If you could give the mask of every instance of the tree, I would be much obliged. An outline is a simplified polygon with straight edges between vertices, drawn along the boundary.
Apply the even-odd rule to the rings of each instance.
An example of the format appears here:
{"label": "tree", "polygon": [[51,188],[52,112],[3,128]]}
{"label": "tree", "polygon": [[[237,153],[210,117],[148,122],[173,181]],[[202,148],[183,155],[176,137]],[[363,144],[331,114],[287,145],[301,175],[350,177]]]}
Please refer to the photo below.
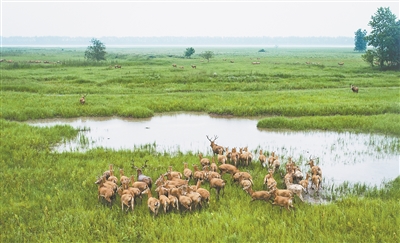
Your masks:
{"label": "tree", "polygon": [[214,55],[215,54],[211,51],[206,51],[204,52],[203,52],[199,55],[202,57],[206,59],[207,59],[208,63],[210,58],[211,59]]}
{"label": "tree", "polygon": [[365,51],[367,48],[367,42],[365,38],[367,31],[365,30],[358,29],[355,33],[355,37],[354,42],[355,40],[355,46],[354,51],[360,51],[358,52]]}
{"label": "tree", "polygon": [[386,8],[380,7],[377,11],[374,16],[371,17],[371,20],[368,25],[371,26],[372,30],[370,35],[366,36],[366,41],[367,39],[369,45],[374,47],[373,51],[368,55],[372,54],[375,62],[377,62],[381,69],[384,69],[385,67],[394,68],[398,68],[400,65],[400,20],[395,21],[397,17],[390,10],[390,8]]}
{"label": "tree", "polygon": [[372,50],[367,50],[365,54],[362,55],[362,59],[368,63],[373,67],[374,65],[374,51]]}
{"label": "tree", "polygon": [[186,48],[186,50],[184,54],[186,58],[190,58],[195,52],[194,48],[190,47],[191,48]]}
{"label": "tree", "polygon": [[92,45],[87,47],[87,49],[85,52],[85,58],[89,60],[97,61],[106,60],[105,56],[106,52],[105,50],[106,48],[104,44],[100,41],[94,38],[91,40]]}

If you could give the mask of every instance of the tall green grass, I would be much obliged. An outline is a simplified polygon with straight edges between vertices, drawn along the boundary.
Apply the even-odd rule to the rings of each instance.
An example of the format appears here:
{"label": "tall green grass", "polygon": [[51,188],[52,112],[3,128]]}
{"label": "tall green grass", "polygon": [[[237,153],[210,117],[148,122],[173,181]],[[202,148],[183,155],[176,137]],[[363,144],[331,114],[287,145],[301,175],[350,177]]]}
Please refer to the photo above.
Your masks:
{"label": "tall green grass", "polygon": [[[191,59],[182,58],[182,50],[175,48],[110,49],[107,62],[90,63],[83,59],[84,48],[64,49],[45,49],[2,48],[3,58],[13,59],[14,63],[1,63],[2,75],[2,105],[1,118],[20,121],[32,119],[59,117],[104,116],[150,117],[157,112],[182,111],[199,111],[224,115],[268,117],[272,116],[299,117],[321,116],[329,123],[334,123],[338,120],[333,116],[356,116],[366,124],[359,129],[365,132],[376,131],[395,134],[397,129],[390,124],[391,120],[372,119],[377,129],[370,129],[370,116],[386,114],[399,115],[399,72],[391,71],[382,72],[371,68],[361,59],[361,54],[343,48],[323,49],[292,49],[288,48],[268,49],[266,53],[259,53],[257,48],[220,48],[215,51],[216,55],[208,63],[195,54]],[[26,63],[30,60],[41,60],[60,61],[60,63],[45,64]],[[78,100],[82,94],[87,94],[87,104],[83,107],[79,106]],[[325,129],[308,123],[303,122],[302,129]],[[359,86],[360,91],[357,95],[350,91],[350,83]],[[187,67],[185,69],[173,68],[173,63]],[[122,69],[112,68],[115,63],[122,64]],[[258,57],[261,65],[250,64]],[[338,66],[337,61],[345,61],[345,66]],[[190,64],[197,64],[197,69],[190,68]],[[278,122],[279,119],[273,119],[269,122]],[[335,125],[328,129],[337,129]],[[341,127],[348,127],[352,131],[351,125]]]}
{"label": "tall green grass", "polygon": [[279,117],[264,118],[258,122],[257,127],[261,128],[276,129],[306,130],[310,129],[315,130],[347,131],[373,133],[377,133],[400,136],[400,116],[393,114],[383,114],[381,115],[374,115],[366,117],[358,116],[336,116],[332,117],[316,116],[307,116],[295,118]]}
{"label": "tall green grass", "polygon": [[[224,193],[218,201],[212,189],[210,206],[194,212],[161,212],[154,220],[147,208],[146,197],[135,206],[134,213],[122,213],[118,196],[112,209],[97,200],[97,187],[94,183],[97,176],[108,169],[108,163],[113,163],[115,168],[124,168],[125,174],[134,174],[131,162],[133,158],[136,166],[141,166],[148,159],[148,167],[144,170],[145,174],[155,179],[171,165],[174,170],[183,171],[183,161],[193,164],[199,162],[196,154],[189,153],[172,156],[167,152],[156,152],[154,144],[131,150],[117,151],[99,148],[84,153],[72,152],[65,153],[50,152],[50,147],[64,138],[75,136],[77,132],[67,126],[57,126],[49,128],[33,127],[23,124],[2,120],[1,125],[2,180],[0,182],[2,189],[0,219],[2,230],[0,241],[5,242],[71,241],[76,242],[142,241],[147,242],[163,241],[168,242],[180,241],[241,242],[277,242],[318,240],[323,242],[338,241],[371,241],[394,242],[398,241],[399,201],[400,176],[379,189],[362,187],[355,188],[343,198],[340,186],[335,200],[328,203],[312,205],[295,198],[295,210],[290,212],[262,201],[250,202],[250,197],[237,185],[231,183],[230,175],[223,175],[228,182]],[[250,172],[253,176],[255,190],[263,190],[262,182],[267,171],[256,163],[247,168],[240,168]],[[283,182],[279,174],[274,175],[280,186]],[[344,191],[352,189],[343,185]],[[208,182],[202,187],[209,189]]]}

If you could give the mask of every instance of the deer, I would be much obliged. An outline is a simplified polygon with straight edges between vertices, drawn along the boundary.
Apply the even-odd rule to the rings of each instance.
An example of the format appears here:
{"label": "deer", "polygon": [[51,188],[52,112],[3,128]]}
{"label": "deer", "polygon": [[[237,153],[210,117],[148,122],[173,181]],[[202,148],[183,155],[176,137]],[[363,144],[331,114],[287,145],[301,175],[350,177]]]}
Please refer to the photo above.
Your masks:
{"label": "deer", "polygon": [[268,165],[271,167],[273,163],[276,158],[275,156],[275,152],[273,151],[272,151],[270,156],[268,158]]}
{"label": "deer", "polygon": [[153,217],[154,219],[156,215],[157,216],[159,209],[161,205],[160,200],[152,196],[151,190],[149,187],[147,190],[148,197],[148,201],[147,204],[151,214],[152,213],[153,213]]}
{"label": "deer", "polygon": [[196,69],[196,65],[191,65],[192,68]]}
{"label": "deer", "polygon": [[221,178],[221,176],[218,172],[214,171],[210,171],[208,166],[205,166],[207,167],[203,167],[205,168],[204,179],[207,179],[205,180],[209,181],[213,178]]}
{"label": "deer", "polygon": [[163,183],[165,184],[174,185],[178,187],[178,186],[187,185],[188,185],[188,180],[172,177],[170,174],[170,172],[166,172],[168,173],[163,174],[163,176],[167,176],[168,180],[165,182]]}
{"label": "deer", "polygon": [[144,193],[149,187],[147,183],[140,181],[135,181],[134,176],[135,175],[131,175],[130,179],[131,185],[131,187],[139,189],[142,192],[140,193]]}
{"label": "deer", "polygon": [[215,144],[215,140],[218,138],[215,134],[214,139],[210,139],[207,134],[206,136],[207,138],[210,142],[210,147],[212,148],[213,154],[214,156],[220,153],[219,152],[219,151],[223,151],[221,152],[224,153],[224,147],[223,147],[219,145]]}
{"label": "deer", "polygon": [[192,209],[192,204],[193,202],[191,198],[185,195],[188,194],[182,189],[184,188],[180,187],[178,188],[177,189],[177,197],[181,206],[184,206],[182,207],[186,208],[186,212],[187,210],[191,211]]}
{"label": "deer", "polygon": [[273,193],[275,195],[274,200],[272,204],[272,205],[276,205],[281,207],[281,210],[283,206],[284,207],[290,212],[290,208],[291,206],[294,210],[293,201],[291,197],[276,196],[278,195],[275,194],[275,190],[272,190],[271,193]]}
{"label": "deer", "polygon": [[176,171],[172,171],[172,166],[169,166],[169,169],[167,173],[166,174],[166,175],[169,180],[173,180],[171,179],[173,178],[181,179],[183,177],[181,173]]}
{"label": "deer", "polygon": [[308,172],[306,175],[306,179],[301,180],[299,183],[301,185],[306,189],[306,194],[308,194],[308,187],[309,183],[310,175]]}
{"label": "deer", "polygon": [[222,179],[216,178],[214,178],[210,180],[210,189],[213,188],[217,191],[216,192],[217,199],[219,199],[219,196],[221,189],[224,195],[224,188],[226,184],[226,181]]}
{"label": "deer", "polygon": [[232,176],[236,173],[240,172],[238,168],[236,166],[229,164],[223,164],[218,167],[220,172],[220,175],[223,176],[223,174],[227,173],[231,175]]}
{"label": "deer", "polygon": [[201,188],[201,184],[203,183],[203,180],[198,180],[196,185],[195,188],[196,190],[195,191],[199,193],[201,196],[202,203],[203,202],[207,203],[208,206],[210,202],[210,193],[207,189]]}
{"label": "deer", "polygon": [[232,147],[231,156],[231,164],[232,162],[234,166],[238,166],[239,158],[239,154],[236,149],[236,147],[234,147],[233,149]]}
{"label": "deer", "polygon": [[106,180],[104,176],[102,176],[98,186],[98,200],[100,200],[100,197],[104,198],[110,204],[110,208],[112,208],[112,204],[113,200],[112,199],[114,196],[114,192],[112,188],[105,186],[104,187],[104,182],[105,184]]}
{"label": "deer", "polygon": [[260,150],[259,153],[259,161],[261,165],[261,166],[265,167],[266,165],[267,158],[266,157],[263,153],[263,150]]}
{"label": "deer", "polygon": [[191,181],[189,180],[193,177],[193,173],[192,170],[188,168],[188,163],[186,162],[182,163],[184,164],[184,169],[183,174],[186,179],[186,180]]}
{"label": "deer", "polygon": [[127,207],[126,211],[127,213],[130,207],[131,209],[133,214],[134,210],[134,196],[133,196],[130,194],[124,194],[121,196],[122,212],[124,211],[124,205],[128,206]]}
{"label": "deer", "polygon": [[231,161],[232,153],[233,152],[229,151],[229,147],[227,147],[225,148],[227,161],[229,164]]}
{"label": "deer", "polygon": [[124,170],[120,168],[120,179],[121,185],[123,185],[129,183],[129,179],[128,177],[124,175]]}
{"label": "deer", "polygon": [[203,180],[205,178],[205,174],[204,171],[199,170],[196,164],[193,164],[194,171],[193,178],[196,182],[196,184],[198,180]]}
{"label": "deer", "polygon": [[139,168],[133,165],[133,160],[132,163],[132,167],[137,170],[137,175],[138,181],[142,181],[146,183],[151,190],[152,186],[152,181],[151,177],[147,176],[142,173],[142,170],[147,167],[147,161],[149,160],[146,160],[144,165],[143,166]]}
{"label": "deer", "polygon": [[[140,190],[136,188],[128,188],[128,186],[126,185],[122,185],[124,186],[119,187],[117,191],[121,198],[122,210],[123,212],[124,208],[124,205],[128,207],[127,208],[126,213],[131,207],[132,213],[134,210],[134,201],[135,197],[141,195]],[[132,189],[134,190],[129,190]]]}
{"label": "deer", "polygon": [[320,167],[316,165],[314,165],[314,160],[318,158],[311,158],[311,155],[309,158],[310,161],[307,163],[310,165],[311,173],[312,175],[316,174],[320,176],[322,179],[322,171]]}
{"label": "deer", "polygon": [[85,103],[85,99],[86,95],[82,95],[79,101],[80,103],[80,104],[84,105]]}
{"label": "deer", "polygon": [[169,198],[168,197],[168,191],[162,186],[156,188],[156,192],[158,193],[159,197],[159,199],[160,203],[164,210],[164,213],[168,213],[167,212],[171,203]]}
{"label": "deer", "polygon": [[202,154],[200,152],[198,156],[200,160],[200,165],[201,163],[202,167],[210,165],[210,160],[208,158],[204,158]]}
{"label": "deer", "polygon": [[217,172],[218,168],[218,167],[215,162],[214,157],[212,157],[212,162],[210,166],[210,170],[213,172]]}
{"label": "deer", "polygon": [[236,173],[233,176],[233,182],[239,182],[239,184],[241,180],[248,180],[253,184],[254,184],[252,178],[251,174],[247,172],[240,171]]}
{"label": "deer", "polygon": [[227,160],[227,159],[226,155],[224,155],[222,150],[219,150],[218,157],[217,156],[218,160],[219,165],[220,164],[225,164]]}
{"label": "deer", "polygon": [[269,170],[269,172],[264,178],[264,184],[263,182],[264,186],[265,186],[269,189],[276,188],[277,184],[277,183],[273,176],[273,170]]}
{"label": "deer", "polygon": [[240,161],[242,165],[248,166],[251,162],[252,161],[252,157],[251,153],[247,151],[247,147],[245,148],[240,148],[239,157],[239,161]]}
{"label": "deer", "polygon": [[354,86],[351,84],[351,89],[354,93],[358,93],[358,89],[359,91],[358,87]]}
{"label": "deer", "polygon": [[344,64],[344,62],[338,62],[339,67],[340,66],[343,66]]}
{"label": "deer", "polygon": [[[115,192],[117,192],[118,185],[115,183],[111,181],[109,181],[106,179],[107,177],[103,175],[104,176],[99,176],[97,180],[95,182],[96,185],[100,186],[102,184],[103,188],[104,187],[110,188],[113,192],[115,194]],[[115,196],[114,194],[112,200]]]}
{"label": "deer", "polygon": [[315,190],[316,190],[317,194],[322,183],[322,178],[321,176],[317,174],[313,174],[311,178],[311,188]]}
{"label": "deer", "polygon": [[271,195],[269,191],[253,191],[252,187],[251,186],[247,188],[247,190],[248,194],[252,197],[251,202],[257,200],[265,200],[267,202],[271,199]]}

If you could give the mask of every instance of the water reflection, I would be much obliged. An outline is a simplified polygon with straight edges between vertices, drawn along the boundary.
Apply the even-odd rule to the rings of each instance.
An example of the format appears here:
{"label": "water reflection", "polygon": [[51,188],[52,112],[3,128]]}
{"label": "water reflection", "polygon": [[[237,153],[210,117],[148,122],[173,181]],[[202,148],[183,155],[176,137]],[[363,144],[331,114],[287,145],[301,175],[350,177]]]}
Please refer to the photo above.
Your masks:
{"label": "water reflection", "polygon": [[[327,132],[319,131],[308,132],[276,131],[263,130],[256,127],[258,119],[211,117],[207,114],[183,113],[175,114],[160,114],[148,119],[100,118],[89,118],[40,120],[28,123],[39,126],[49,126],[59,124],[68,124],[76,128],[90,128],[90,131],[81,132],[77,139],[63,144],[56,148],[59,151],[84,151],[91,148],[99,147],[111,148],[116,150],[123,149],[130,149],[147,144],[156,144],[157,151],[173,153],[177,151],[186,152],[191,151],[195,153],[201,152],[206,155],[211,155],[211,150],[206,135],[210,137],[218,135],[217,144],[230,147],[243,147],[248,146],[257,159],[260,147],[264,151],[275,151],[286,158],[291,156],[303,165],[303,171],[307,171],[306,160],[310,155],[319,158],[319,164],[322,168],[324,173],[324,181],[336,184],[345,181],[352,183],[365,183],[369,185],[380,185],[383,180],[389,180],[399,176],[399,154],[398,149],[399,139],[382,135]],[[88,143],[82,148],[81,144],[82,138],[87,139]]]}

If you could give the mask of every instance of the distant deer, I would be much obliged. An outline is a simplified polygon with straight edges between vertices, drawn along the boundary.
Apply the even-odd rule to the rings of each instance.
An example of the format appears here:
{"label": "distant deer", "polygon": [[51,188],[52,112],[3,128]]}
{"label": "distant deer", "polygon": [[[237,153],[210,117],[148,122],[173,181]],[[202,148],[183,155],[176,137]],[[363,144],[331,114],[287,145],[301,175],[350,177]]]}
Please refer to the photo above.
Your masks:
{"label": "distant deer", "polygon": [[351,84],[351,89],[354,93],[358,93],[358,87],[354,86]]}
{"label": "distant deer", "polygon": [[82,96],[79,101],[80,101],[80,102],[83,106],[85,103],[85,96],[87,95],[82,95]]}

